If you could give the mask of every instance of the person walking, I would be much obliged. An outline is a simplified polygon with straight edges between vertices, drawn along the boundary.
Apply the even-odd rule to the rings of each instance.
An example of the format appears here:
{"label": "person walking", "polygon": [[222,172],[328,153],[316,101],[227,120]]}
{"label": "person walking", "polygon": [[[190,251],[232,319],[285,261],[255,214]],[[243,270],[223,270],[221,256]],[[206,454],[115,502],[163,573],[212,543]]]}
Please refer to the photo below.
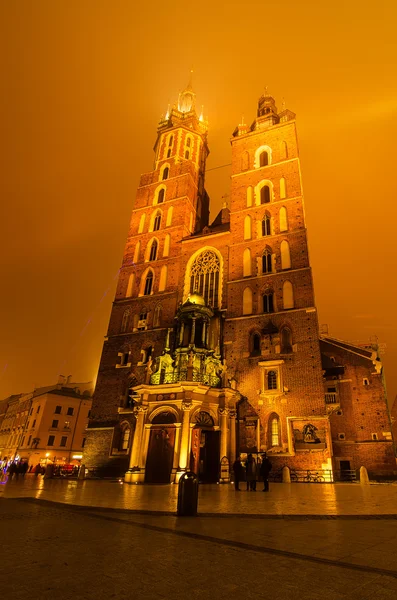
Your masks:
{"label": "person walking", "polygon": [[256,491],[256,485],[257,467],[256,462],[252,454],[248,454],[246,466],[246,473],[247,491]]}
{"label": "person walking", "polygon": [[244,469],[242,464],[240,455],[238,455],[234,463],[233,462],[234,480],[235,490],[237,491],[241,491],[239,487],[240,481],[244,479]]}
{"label": "person walking", "polygon": [[40,473],[41,475],[42,471],[40,463],[38,463],[35,468],[34,470],[35,476],[36,478]]}
{"label": "person walking", "polygon": [[269,490],[269,475],[272,468],[272,464],[268,457],[266,453],[265,452],[262,459],[262,463],[260,469],[260,474],[263,478],[264,484],[264,489],[261,491],[268,492]]}

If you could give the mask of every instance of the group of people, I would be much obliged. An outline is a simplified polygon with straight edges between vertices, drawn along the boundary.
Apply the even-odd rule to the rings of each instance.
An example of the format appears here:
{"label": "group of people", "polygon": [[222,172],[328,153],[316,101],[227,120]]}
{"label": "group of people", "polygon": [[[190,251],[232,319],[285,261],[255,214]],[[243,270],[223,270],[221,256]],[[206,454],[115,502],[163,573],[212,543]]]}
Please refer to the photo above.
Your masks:
{"label": "group of people", "polygon": [[[256,485],[258,477],[258,466],[252,454],[248,454],[247,460],[245,466],[242,465],[240,454],[237,458],[233,465],[235,490],[240,492],[240,481],[246,481],[246,491],[256,491]],[[264,484],[264,489],[261,491],[268,492],[269,490],[269,475],[272,468],[272,464],[265,452],[264,454],[259,469],[259,474],[263,480]]]}

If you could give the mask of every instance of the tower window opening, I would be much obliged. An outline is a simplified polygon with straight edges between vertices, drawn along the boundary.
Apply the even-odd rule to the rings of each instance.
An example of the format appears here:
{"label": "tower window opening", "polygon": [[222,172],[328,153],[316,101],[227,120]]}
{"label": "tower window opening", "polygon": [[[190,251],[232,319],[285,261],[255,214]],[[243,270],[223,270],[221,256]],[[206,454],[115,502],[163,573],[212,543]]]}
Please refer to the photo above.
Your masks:
{"label": "tower window opening", "polygon": [[149,261],[155,261],[157,258],[158,243],[157,240],[154,240],[151,246],[150,250]]}
{"label": "tower window opening", "polygon": [[168,159],[171,155],[171,148],[169,148],[167,152],[167,157]]}
{"label": "tower window opening", "polygon": [[197,293],[204,297],[206,304],[214,308],[218,307],[220,267],[220,261],[216,254],[210,250],[206,250],[196,257],[191,268],[190,279],[190,293]]}
{"label": "tower window opening", "polygon": [[124,430],[122,434],[122,437],[121,450],[128,450],[129,447],[130,433],[131,432],[130,427],[127,426]]}
{"label": "tower window opening", "polygon": [[147,314],[146,312],[144,313],[140,313],[139,318],[137,325],[137,327],[138,331],[142,331],[147,329]]}
{"label": "tower window opening", "polygon": [[165,191],[163,187],[159,192],[158,195],[157,203],[159,204],[164,202],[165,195]]}
{"label": "tower window opening", "polygon": [[277,372],[273,370],[267,372],[267,389],[270,390],[274,390],[278,388],[277,381]]}
{"label": "tower window opening", "polygon": [[185,159],[190,159],[190,150],[187,149],[185,152]]}
{"label": "tower window opening", "polygon": [[168,179],[169,175],[169,168],[167,167],[163,170],[162,179],[163,180],[164,180]]}
{"label": "tower window opening", "polygon": [[147,275],[145,282],[144,291],[144,295],[150,295],[152,291],[153,281],[153,273],[151,272],[150,271]]}
{"label": "tower window opening", "polygon": [[262,220],[262,236],[267,236],[271,235],[271,218],[269,214],[267,213],[266,213]]}
{"label": "tower window opening", "polygon": [[270,203],[270,189],[268,185],[264,185],[261,189],[260,192],[260,196],[261,204]]}
{"label": "tower window opening", "polygon": [[174,138],[172,134],[171,137],[170,136],[168,145],[170,148],[173,144],[173,140]]}
{"label": "tower window opening", "polygon": [[281,332],[281,352],[284,353],[291,353],[292,351],[292,334],[291,330],[287,327],[283,327],[282,331]]}
{"label": "tower window opening", "polygon": [[161,214],[159,213],[157,213],[154,220],[153,225],[153,231],[157,231],[160,229],[161,223]]}
{"label": "tower window opening", "polygon": [[261,338],[259,334],[255,333],[252,337],[252,355],[260,355],[261,351]]}
{"label": "tower window opening", "polygon": [[263,254],[262,257],[262,273],[266,274],[267,273],[271,273],[272,271],[272,257],[270,249],[266,249]]}
{"label": "tower window opening", "polygon": [[187,138],[186,145],[189,149],[191,146],[191,138]]}
{"label": "tower window opening", "polygon": [[263,295],[263,312],[266,313],[270,313],[274,312],[274,293],[272,292],[268,292]]}
{"label": "tower window opening", "polygon": [[263,151],[260,155],[259,160],[260,167],[263,167],[268,165],[269,163],[269,156],[267,151]]}

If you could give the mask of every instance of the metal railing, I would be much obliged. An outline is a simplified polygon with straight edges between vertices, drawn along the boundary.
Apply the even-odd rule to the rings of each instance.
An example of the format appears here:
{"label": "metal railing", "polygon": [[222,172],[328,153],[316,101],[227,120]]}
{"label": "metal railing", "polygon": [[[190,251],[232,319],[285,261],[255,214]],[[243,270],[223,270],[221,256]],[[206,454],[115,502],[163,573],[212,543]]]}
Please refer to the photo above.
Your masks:
{"label": "metal railing", "polygon": [[325,393],[325,403],[328,404],[337,404],[339,403],[338,394],[336,393],[330,392],[332,393]]}
{"label": "metal railing", "polygon": [[[151,377],[150,382],[153,385],[170,384],[177,383],[181,381],[188,381],[187,374],[187,370],[182,370],[177,372],[168,373],[164,371],[154,373]],[[221,387],[221,380],[218,376],[204,374],[196,371],[193,372],[192,381],[197,382],[214,387]]]}

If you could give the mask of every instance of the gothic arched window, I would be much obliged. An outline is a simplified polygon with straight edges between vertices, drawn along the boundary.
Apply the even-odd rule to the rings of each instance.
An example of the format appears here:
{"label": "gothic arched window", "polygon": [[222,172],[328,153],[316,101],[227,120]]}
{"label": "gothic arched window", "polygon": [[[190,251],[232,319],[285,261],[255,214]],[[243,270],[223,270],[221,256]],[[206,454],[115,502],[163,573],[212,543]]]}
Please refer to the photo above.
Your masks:
{"label": "gothic arched window", "polygon": [[214,252],[210,250],[206,250],[197,256],[192,265],[190,273],[190,293],[197,293],[204,297],[206,303],[214,308],[217,308],[219,303],[219,297],[220,260]]}
{"label": "gothic arched window", "polygon": [[153,283],[153,273],[150,271],[149,271],[146,277],[144,289],[144,295],[150,295],[152,291]]}
{"label": "gothic arched window", "polygon": [[262,204],[269,203],[270,201],[270,189],[268,185],[265,185],[261,188],[260,193],[260,203]]}
{"label": "gothic arched window", "polygon": [[165,194],[165,190],[163,187],[159,192],[158,194],[157,203],[162,203],[164,202]]}
{"label": "gothic arched window", "polygon": [[266,212],[262,220],[262,236],[267,236],[271,235],[271,220],[270,213]]}
{"label": "gothic arched window", "polygon": [[121,444],[121,450],[128,450],[129,446],[129,445],[131,430],[129,426],[126,426],[123,431],[122,433]]}
{"label": "gothic arched window", "polygon": [[266,151],[262,151],[259,157],[259,166],[262,167],[267,166],[269,163],[269,159],[268,152]]}
{"label": "gothic arched window", "polygon": [[278,446],[280,445],[279,424],[279,419],[275,416],[273,416],[270,423],[271,440],[271,446],[273,447]]}
{"label": "gothic arched window", "polygon": [[292,351],[292,334],[291,330],[287,327],[283,327],[281,331],[281,352],[284,353],[291,353]]}
{"label": "gothic arched window", "polygon": [[270,313],[274,312],[274,293],[271,291],[267,291],[263,296],[263,312],[266,313]]}
{"label": "gothic arched window", "polygon": [[156,239],[154,240],[153,241],[150,249],[149,260],[150,261],[155,261],[157,258],[158,243]]}
{"label": "gothic arched window", "polygon": [[163,180],[164,180],[168,179],[169,175],[169,168],[167,167],[163,170],[162,179]]}
{"label": "gothic arched window", "polygon": [[256,333],[255,332],[252,336],[251,341],[251,354],[255,356],[256,355],[260,355],[261,351],[261,338],[260,334]]}
{"label": "gothic arched window", "polygon": [[263,253],[262,258],[262,273],[271,273],[272,271],[272,256],[270,248],[266,248]]}
{"label": "gothic arched window", "polygon": [[161,223],[161,213],[159,212],[157,212],[153,222],[153,231],[157,231],[160,229]]}

